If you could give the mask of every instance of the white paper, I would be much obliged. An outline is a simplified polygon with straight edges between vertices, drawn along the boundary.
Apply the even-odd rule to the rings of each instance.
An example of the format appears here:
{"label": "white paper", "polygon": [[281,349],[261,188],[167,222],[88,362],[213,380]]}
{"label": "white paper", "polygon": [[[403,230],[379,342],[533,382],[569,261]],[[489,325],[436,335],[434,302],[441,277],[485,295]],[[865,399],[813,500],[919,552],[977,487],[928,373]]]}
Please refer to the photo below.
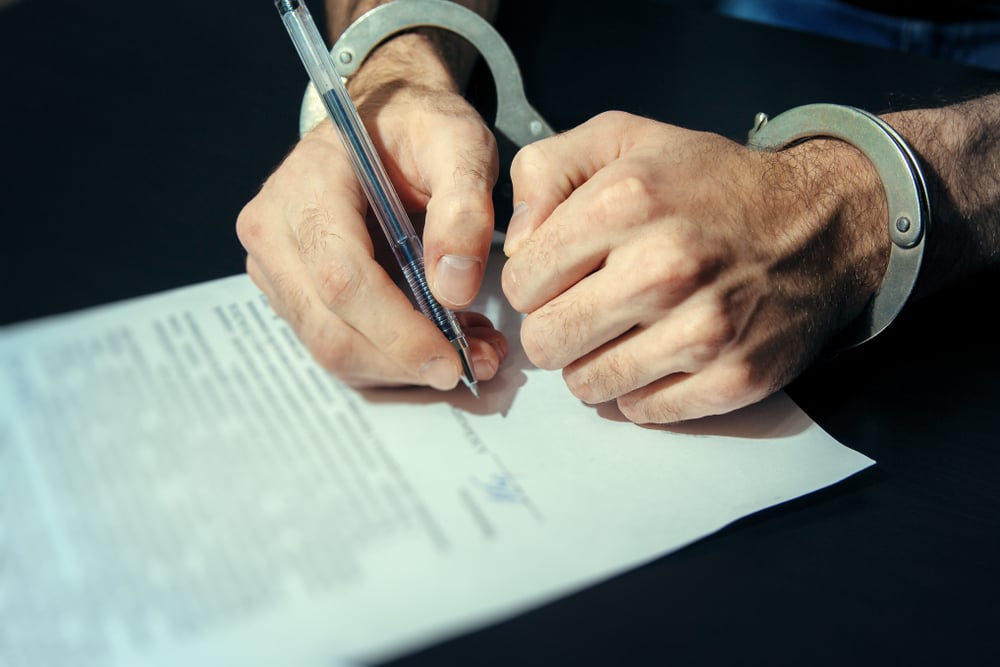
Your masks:
{"label": "white paper", "polygon": [[631,425],[610,407],[590,408],[571,396],[557,373],[534,370],[516,346],[517,317],[494,298],[483,304],[510,334],[515,349],[496,381],[482,384],[478,401],[462,386],[447,394],[430,390],[352,391],[319,369],[244,274],[119,304],[7,328],[0,335],[0,665],[237,665],[330,666],[336,658],[363,661],[387,658],[514,614],[675,550],[748,514],[832,484],[872,464],[826,435],[782,393],[741,412],[674,429]]}

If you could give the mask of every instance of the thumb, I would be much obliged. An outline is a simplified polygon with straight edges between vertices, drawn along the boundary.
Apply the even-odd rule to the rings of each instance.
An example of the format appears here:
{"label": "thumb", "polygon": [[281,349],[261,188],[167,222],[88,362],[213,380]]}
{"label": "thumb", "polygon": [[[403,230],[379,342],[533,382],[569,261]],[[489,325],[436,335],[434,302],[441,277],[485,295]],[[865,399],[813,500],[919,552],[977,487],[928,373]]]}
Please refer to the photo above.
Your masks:
{"label": "thumb", "polygon": [[494,218],[492,194],[498,171],[498,159],[495,138],[484,126],[483,134],[467,141],[441,141],[429,148],[423,170],[425,183],[430,193],[426,210],[424,237],[426,272],[431,289],[442,304],[451,309],[465,308],[474,300],[480,287],[492,239]]}
{"label": "thumb", "polygon": [[606,165],[621,156],[625,131],[634,117],[622,112],[605,112],[571,130],[527,145],[516,154],[511,165],[514,208],[505,239],[504,252],[509,258],[523,243],[575,189],[579,187]]}

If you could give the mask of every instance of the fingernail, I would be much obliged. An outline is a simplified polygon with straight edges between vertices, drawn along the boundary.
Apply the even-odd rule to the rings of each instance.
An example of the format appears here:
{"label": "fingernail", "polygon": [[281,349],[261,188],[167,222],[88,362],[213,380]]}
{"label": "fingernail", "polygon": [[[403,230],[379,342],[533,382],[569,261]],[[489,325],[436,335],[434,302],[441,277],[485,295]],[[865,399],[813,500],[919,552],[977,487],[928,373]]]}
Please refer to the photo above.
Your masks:
{"label": "fingernail", "polygon": [[497,367],[491,359],[485,358],[478,358],[473,360],[473,367],[477,379],[488,379],[493,378],[497,371]]}
{"label": "fingernail", "polygon": [[480,271],[480,262],[479,258],[451,255],[443,255],[439,261],[436,273],[436,287],[439,295],[453,304],[460,307],[469,304],[475,297],[478,286]]}
{"label": "fingernail", "polygon": [[528,210],[528,204],[522,201],[515,204],[510,221],[508,225],[504,246],[504,251],[508,256],[516,249],[516,245],[526,237],[528,233],[528,220],[525,214]]}
{"label": "fingernail", "polygon": [[426,362],[422,367],[420,371],[420,376],[423,381],[435,389],[444,390],[452,389],[457,384],[458,380],[456,370],[452,363],[445,358],[437,357]]}

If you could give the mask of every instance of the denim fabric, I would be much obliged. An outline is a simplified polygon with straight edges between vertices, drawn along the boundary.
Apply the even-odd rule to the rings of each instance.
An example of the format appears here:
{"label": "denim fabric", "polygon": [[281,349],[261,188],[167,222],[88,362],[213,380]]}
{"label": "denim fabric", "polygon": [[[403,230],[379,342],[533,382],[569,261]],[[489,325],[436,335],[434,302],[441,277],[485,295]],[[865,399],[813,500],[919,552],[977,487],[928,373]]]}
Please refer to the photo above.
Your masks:
{"label": "denim fabric", "polygon": [[1000,20],[985,20],[938,23],[926,20],[900,17],[868,11],[836,0],[719,0],[714,9],[721,14],[762,23],[785,27],[886,48],[921,54],[1000,71]]}

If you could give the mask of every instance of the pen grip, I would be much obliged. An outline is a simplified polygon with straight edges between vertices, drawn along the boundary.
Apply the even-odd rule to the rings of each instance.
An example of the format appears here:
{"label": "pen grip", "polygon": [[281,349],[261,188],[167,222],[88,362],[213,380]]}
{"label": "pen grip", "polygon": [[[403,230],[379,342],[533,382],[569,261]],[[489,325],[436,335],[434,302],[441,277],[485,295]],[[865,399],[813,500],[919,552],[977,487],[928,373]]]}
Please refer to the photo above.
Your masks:
{"label": "pen grip", "polygon": [[450,341],[462,336],[461,329],[453,313],[438,303],[431,293],[426,277],[422,244],[414,231],[408,215],[390,181],[383,165],[350,99],[332,90],[321,96],[346,148],[363,189],[384,232],[417,304],[424,315],[434,322]]}
{"label": "pen grip", "polygon": [[304,3],[300,0],[277,0],[276,5],[297,51],[333,122],[360,183],[382,228],[419,308],[451,341],[465,338],[456,317],[451,311],[439,304],[432,294],[426,278],[422,245],[351,98]]}
{"label": "pen grip", "polygon": [[462,335],[454,313],[437,302],[431,294],[426,278],[423,258],[419,257],[402,266],[402,271],[420,309],[446,336],[450,340],[454,340]]}

